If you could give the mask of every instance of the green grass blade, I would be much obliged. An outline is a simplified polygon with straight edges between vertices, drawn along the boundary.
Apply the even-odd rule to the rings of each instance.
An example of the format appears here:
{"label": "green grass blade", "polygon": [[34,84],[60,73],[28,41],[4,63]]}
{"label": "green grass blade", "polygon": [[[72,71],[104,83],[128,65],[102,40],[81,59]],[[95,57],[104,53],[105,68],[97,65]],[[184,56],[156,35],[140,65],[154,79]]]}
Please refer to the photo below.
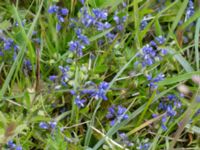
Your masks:
{"label": "green grass blade", "polygon": [[200,17],[197,21],[196,25],[195,36],[195,41],[194,39],[195,43],[195,54],[196,66],[197,72],[200,68],[199,64],[200,62],[200,57],[199,59],[200,56],[199,51],[198,47],[199,49],[199,39],[200,25]]}
{"label": "green grass blade", "polygon": [[176,83],[185,81],[189,79],[191,79],[191,77],[195,75],[199,75],[200,73],[200,71],[195,71],[197,72],[191,72],[179,75],[175,75],[177,76],[171,78],[167,78],[164,80],[159,82],[158,85],[159,86],[170,85]]}
{"label": "green grass blade", "polygon": [[194,70],[188,61],[179,53],[178,53],[174,50],[170,48],[167,48],[168,52],[173,55],[173,56],[182,66],[185,70],[187,72],[193,72]]}

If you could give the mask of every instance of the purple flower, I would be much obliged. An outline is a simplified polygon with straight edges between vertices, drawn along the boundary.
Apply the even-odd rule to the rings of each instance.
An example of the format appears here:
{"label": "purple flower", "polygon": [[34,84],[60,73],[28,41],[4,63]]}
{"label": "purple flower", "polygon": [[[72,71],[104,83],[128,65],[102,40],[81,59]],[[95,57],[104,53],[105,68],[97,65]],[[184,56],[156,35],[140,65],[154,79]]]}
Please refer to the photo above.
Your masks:
{"label": "purple flower", "polygon": [[52,130],[53,129],[56,127],[57,123],[58,122],[52,121],[50,123],[49,121],[49,126]]}
{"label": "purple flower", "polygon": [[48,129],[49,127],[49,125],[48,124],[44,122],[40,122],[39,125],[40,128],[44,129]]}
{"label": "purple flower", "polygon": [[78,36],[82,35],[82,31],[79,27],[76,31],[76,35]]}
{"label": "purple flower", "polygon": [[0,56],[4,56],[4,54],[1,50],[0,52]]}
{"label": "purple flower", "polygon": [[4,40],[4,50],[8,50],[12,48],[14,45],[14,41],[12,39],[8,38],[9,39]]}
{"label": "purple flower", "polygon": [[64,22],[64,17],[60,15],[57,15],[58,21],[62,23]]}
{"label": "purple flower", "polygon": [[106,12],[108,11],[98,9],[94,9],[92,10],[97,20],[98,19],[103,20],[107,20],[108,13]]}
{"label": "purple flower", "polygon": [[113,18],[116,23],[119,24],[120,22],[120,18],[115,14]]}
{"label": "purple flower", "polygon": [[78,56],[82,56],[83,55],[82,50],[86,47],[83,45],[78,41],[71,41],[69,44],[69,50],[77,53]]}
{"label": "purple flower", "polygon": [[88,45],[90,44],[89,39],[88,40],[87,36],[80,34],[78,37],[78,38],[83,44]]}
{"label": "purple flower", "polygon": [[150,146],[150,144],[148,143],[144,143],[146,144],[141,145],[143,144],[140,144],[139,149],[142,150],[148,150]]}
{"label": "purple flower", "polygon": [[17,146],[15,150],[22,150],[22,147],[21,146]]}
{"label": "purple flower", "polygon": [[107,88],[108,90],[109,84],[107,82],[104,82],[100,83],[100,84],[97,91],[92,95],[96,100],[100,99],[107,100],[106,93]]}
{"label": "purple flower", "polygon": [[118,105],[117,107],[113,105],[114,106],[112,106],[108,108],[108,112],[106,116],[107,119],[111,119],[110,124],[112,127],[117,121],[122,122],[120,121],[124,120],[128,119],[128,115],[127,114],[123,114],[125,113],[127,109],[126,108],[121,106],[122,105]]}
{"label": "purple flower", "polygon": [[59,8],[58,6],[54,5],[52,6],[50,6],[48,10],[48,13],[52,14],[53,13],[57,13]]}
{"label": "purple flower", "polygon": [[16,146],[16,144],[11,140],[10,139],[7,143],[7,144],[10,149],[14,149]]}
{"label": "purple flower", "polygon": [[156,89],[157,88],[157,84],[155,83],[159,83],[157,82],[164,80],[164,74],[159,74],[154,78],[153,79],[152,75],[147,75],[147,79],[149,82],[148,86],[153,89]]}
{"label": "purple flower", "polygon": [[24,67],[28,69],[30,72],[32,70],[32,66],[30,60],[26,59],[24,61]]}
{"label": "purple flower", "polygon": [[192,0],[189,0],[188,6],[186,12],[186,19],[188,19],[193,15],[195,11],[194,10],[194,4]]}
{"label": "purple flower", "polygon": [[84,5],[85,1],[86,0],[81,0],[79,1],[83,4],[81,5]]}
{"label": "purple flower", "polygon": [[156,42],[152,40],[150,43],[150,46],[157,48],[157,46]]}
{"label": "purple flower", "polygon": [[59,8],[58,6],[54,5],[52,6],[50,6],[48,12],[51,14],[55,13],[57,15],[57,19],[59,23],[56,24],[56,30],[59,32],[60,31],[62,26],[61,27],[61,23],[63,23],[65,21],[64,18],[67,14],[68,15],[69,10],[66,8]]}
{"label": "purple flower", "polygon": [[79,95],[78,96],[77,95],[75,99],[75,103],[79,108],[83,108],[85,105],[86,100],[85,99],[81,99]]}
{"label": "purple flower", "polygon": [[172,105],[168,105],[167,108],[167,112],[168,116],[175,116],[176,115],[176,111],[174,111]]}
{"label": "purple flower", "polygon": [[69,67],[68,66],[62,67],[64,66],[59,66],[59,70],[60,69],[62,73],[61,78],[61,83],[63,86],[67,86],[66,82],[68,81],[68,75]]}
{"label": "purple flower", "polygon": [[58,23],[56,25],[56,30],[59,32],[61,30],[62,26]]}
{"label": "purple flower", "polygon": [[146,20],[147,16],[144,16],[140,23],[140,30],[144,30],[147,25],[148,25],[148,21]]}
{"label": "purple flower", "polygon": [[161,124],[161,128],[165,131],[167,130],[166,124],[165,126],[162,122]]}
{"label": "purple flower", "polygon": [[106,36],[108,38],[109,42],[111,42],[115,39],[116,35],[112,33],[107,33]]}
{"label": "purple flower", "polygon": [[98,31],[100,31],[110,28],[111,26],[108,22],[102,23],[103,22],[98,22],[95,24]]}
{"label": "purple flower", "polygon": [[85,7],[81,9],[81,12],[83,15],[81,19],[82,24],[86,26],[87,27],[89,27],[95,23],[95,18],[92,16],[88,14],[87,7],[86,9]]}
{"label": "purple flower", "polygon": [[161,49],[161,53],[164,55],[166,55],[168,53],[166,49]]}
{"label": "purple flower", "polygon": [[54,81],[56,80],[57,76],[55,75],[51,75],[53,76],[49,76],[49,80]]}
{"label": "purple flower", "polygon": [[66,8],[62,8],[60,12],[61,12],[61,15],[66,16],[68,14],[69,10]]}
{"label": "purple flower", "polygon": [[165,40],[165,38],[164,37],[160,35],[161,36],[156,37],[156,41],[160,44],[164,44]]}

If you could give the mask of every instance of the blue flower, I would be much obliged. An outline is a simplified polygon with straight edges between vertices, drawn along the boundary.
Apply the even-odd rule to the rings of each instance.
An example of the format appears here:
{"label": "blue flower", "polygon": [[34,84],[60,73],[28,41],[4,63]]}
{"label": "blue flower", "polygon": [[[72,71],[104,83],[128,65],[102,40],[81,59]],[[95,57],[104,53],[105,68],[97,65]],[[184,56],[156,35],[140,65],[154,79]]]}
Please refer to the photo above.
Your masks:
{"label": "blue flower", "polygon": [[56,127],[57,123],[58,122],[52,121],[50,123],[49,121],[49,126],[52,130],[53,129]]}
{"label": "blue flower", "polygon": [[156,37],[156,41],[160,44],[164,44],[165,40],[165,38],[164,37],[160,35],[161,36]]}
{"label": "blue flower", "polygon": [[120,121],[124,120],[128,119],[128,115],[127,114],[123,114],[125,113],[127,109],[126,108],[121,106],[122,105],[118,105],[117,107],[113,105],[114,106],[112,106],[108,108],[108,112],[106,116],[107,119],[111,119],[110,124],[112,127],[117,121],[122,122]]}
{"label": "blue flower", "polygon": [[64,17],[60,15],[57,15],[58,21],[62,23],[64,22]]}
{"label": "blue flower", "polygon": [[108,90],[109,84],[107,82],[104,82],[100,83],[100,84],[97,91],[91,95],[97,100],[100,99],[107,100],[106,93],[107,88]]}
{"label": "blue flower", "polygon": [[89,39],[88,40],[87,36],[80,34],[78,37],[78,38],[83,44],[88,45],[90,44]]}
{"label": "blue flower", "polygon": [[108,13],[106,12],[108,11],[98,9],[94,9],[92,10],[97,20],[98,19],[103,20],[107,20]]}
{"label": "blue flower", "polygon": [[87,7],[86,9],[85,7],[81,9],[81,12],[83,15],[81,19],[82,24],[86,26],[84,27],[89,27],[94,24],[95,24],[95,18],[92,16],[88,14]]}
{"label": "blue flower", "polygon": [[40,128],[44,129],[48,129],[49,127],[49,125],[45,122],[40,122],[39,125]]}
{"label": "blue flower", "polygon": [[79,0],[82,4],[83,6],[85,2],[85,0]]}
{"label": "blue flower", "polygon": [[17,146],[15,150],[22,150],[22,146]]}
{"label": "blue flower", "polygon": [[57,76],[55,75],[51,75],[53,76],[49,76],[49,80],[54,81],[56,80]]}
{"label": "blue flower", "polygon": [[54,5],[52,6],[50,6],[48,10],[48,11],[50,14],[55,13],[57,13],[59,8],[58,6]]}
{"label": "blue flower", "polygon": [[145,28],[148,24],[147,16],[144,16],[140,23],[140,30],[144,30]]}
{"label": "blue flower", "polygon": [[11,140],[10,139],[7,143],[8,147],[12,149],[16,147],[16,144]]}
{"label": "blue flower", "polygon": [[24,67],[28,69],[30,72],[32,70],[32,66],[30,60],[26,59],[24,59]]}
{"label": "blue flower", "polygon": [[56,30],[59,32],[61,30],[62,26],[58,23],[56,25]]}
{"label": "blue flower", "polygon": [[4,50],[10,50],[14,45],[14,41],[12,39],[8,38],[9,39],[5,39],[4,42]]}
{"label": "blue flower", "polygon": [[85,106],[86,99],[85,101],[85,99],[81,99],[79,95],[77,95],[75,99],[75,104],[80,108],[86,107]]}
{"label": "blue flower", "polygon": [[140,144],[139,149],[142,150],[148,150],[150,146],[150,144],[148,143],[144,143],[146,144],[141,145],[143,144]]}
{"label": "blue flower", "polygon": [[149,75],[147,75],[147,79],[149,82],[148,86],[153,89],[156,89],[157,87],[157,83],[160,81],[164,80],[164,74],[161,73],[159,74],[155,77],[153,78],[151,74]]}
{"label": "blue flower", "polygon": [[188,6],[186,12],[186,19],[188,19],[193,15],[195,11],[194,10],[194,4],[192,0],[189,0]]}
{"label": "blue flower", "polygon": [[122,31],[124,27],[124,25],[123,25],[126,21],[127,20],[127,16],[124,16],[120,18],[118,15],[118,12],[115,12],[115,14],[113,18],[117,25],[116,28],[117,30]]}
{"label": "blue flower", "polygon": [[65,20],[64,19],[65,16],[68,15],[69,11],[67,8],[61,8],[55,5],[51,6],[50,6],[48,11],[50,14],[54,14],[54,12],[57,16],[58,23],[56,25],[56,30],[59,32],[60,31],[62,26],[61,27],[61,23],[64,23]]}
{"label": "blue flower", "polygon": [[165,131],[169,128],[165,127],[167,126],[162,123],[161,124],[161,129],[162,127],[163,131]]}
{"label": "blue flower", "polygon": [[83,45],[78,41],[71,41],[69,44],[69,50],[73,52],[77,52],[75,53],[79,56],[82,56],[83,54],[82,50],[86,47]]}
{"label": "blue flower", "polygon": [[111,42],[115,39],[116,35],[112,33],[107,33],[106,36],[108,38],[109,42]]}
{"label": "blue flower", "polygon": [[95,24],[98,31],[103,31],[101,30],[109,29],[111,26],[111,24],[107,22],[103,23],[102,22],[98,22]]}
{"label": "blue flower", "polygon": [[59,66],[59,70],[60,69],[62,73],[61,78],[61,83],[63,86],[67,86],[66,83],[68,80],[68,75],[69,67],[68,66],[62,67],[64,66]]}
{"label": "blue flower", "polygon": [[65,16],[68,15],[69,11],[67,8],[62,8],[60,11],[61,15]]}

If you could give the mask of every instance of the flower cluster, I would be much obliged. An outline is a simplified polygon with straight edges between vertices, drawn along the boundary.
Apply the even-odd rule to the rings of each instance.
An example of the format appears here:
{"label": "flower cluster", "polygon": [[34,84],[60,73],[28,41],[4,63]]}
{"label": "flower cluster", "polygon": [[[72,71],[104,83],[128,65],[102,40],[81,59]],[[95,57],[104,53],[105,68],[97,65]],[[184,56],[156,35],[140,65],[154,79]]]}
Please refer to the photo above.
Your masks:
{"label": "flower cluster", "polygon": [[188,6],[186,12],[186,20],[190,18],[194,13],[195,12],[194,9],[194,4],[192,0],[189,0]]}
{"label": "flower cluster", "polygon": [[99,85],[98,90],[96,92],[92,93],[92,95],[96,100],[100,99],[107,100],[106,93],[107,88],[108,90],[109,84],[106,82],[101,82]]}
{"label": "flower cluster", "polygon": [[82,30],[79,28],[76,30],[77,40],[73,41],[70,41],[69,44],[69,50],[76,53],[78,56],[82,56],[83,54],[82,50],[85,48],[85,45],[89,45],[90,43],[88,38],[86,38],[88,37],[82,34]]}
{"label": "flower cluster", "polygon": [[56,89],[62,88],[61,87],[62,84],[62,86],[67,86],[66,82],[68,81],[69,75],[68,77],[69,67],[67,66],[59,66],[60,72],[61,70],[61,74],[60,78],[58,77],[60,76],[53,75],[49,76],[49,80],[53,81],[54,83],[57,78],[59,78],[60,79],[60,83],[61,85],[57,85],[55,88]]}
{"label": "flower cluster", "polygon": [[57,124],[57,122],[53,121],[52,121],[48,123],[44,122],[40,122],[39,125],[39,127],[42,129],[48,130],[49,129],[55,129],[55,128]]}
{"label": "flower cluster", "polygon": [[126,108],[121,106],[122,105],[118,105],[117,107],[113,105],[114,106],[112,106],[108,108],[108,112],[106,116],[107,119],[111,120],[110,123],[111,127],[112,126],[117,122],[121,122],[121,120],[125,120],[128,119],[128,114],[126,114],[124,113],[128,110]]}
{"label": "flower cluster", "polygon": [[52,14],[56,14],[58,22],[56,26],[57,31],[60,31],[62,26],[61,27],[61,23],[64,23],[64,17],[68,15],[69,11],[67,8],[60,8],[59,6],[53,5],[54,6],[50,6],[48,10],[48,13]]}
{"label": "flower cluster", "polygon": [[144,30],[144,29],[148,24],[148,18],[151,16],[147,15],[149,16],[144,16],[140,23],[140,30]]}
{"label": "flower cluster", "polygon": [[89,82],[89,85],[93,87],[89,89],[84,89],[79,91],[81,92],[79,94],[72,90],[71,93],[71,94],[75,96],[75,103],[79,108],[83,108],[85,106],[86,100],[87,99],[82,99],[81,96],[90,96],[88,97],[93,98],[97,100],[100,99],[105,100],[109,99],[106,96],[106,92],[109,86],[109,84],[108,83],[103,81],[103,82],[100,83],[97,89],[95,88],[97,87],[95,83],[91,82]]}
{"label": "flower cluster", "polygon": [[18,146],[11,140],[7,142],[7,147],[11,150],[22,150],[22,148],[19,144]]}
{"label": "flower cluster", "polygon": [[157,84],[155,83],[159,83],[157,82],[164,80],[164,74],[161,73],[159,74],[155,77],[153,78],[151,74],[149,75],[147,75],[147,79],[149,82],[148,86],[152,89],[156,89],[157,88]]}
{"label": "flower cluster", "polygon": [[12,59],[15,59],[17,52],[19,48],[18,47],[11,38],[0,37],[0,45],[4,48],[0,48],[0,57],[1,57],[5,60],[10,59],[7,57],[11,56],[8,54],[12,54],[10,55],[14,58]]}
{"label": "flower cluster", "polygon": [[85,99],[81,99],[80,95],[77,95],[75,99],[75,104],[80,108],[86,107],[85,106],[86,100]]}
{"label": "flower cluster", "polygon": [[168,129],[167,128],[164,123],[167,121],[167,117],[172,117],[176,116],[177,112],[176,109],[182,108],[181,107],[182,105],[180,100],[174,95],[172,94],[167,95],[165,98],[163,98],[159,104],[158,109],[159,111],[163,111],[167,113],[162,117],[162,119],[161,126],[164,131]]}
{"label": "flower cluster", "polygon": [[107,29],[111,27],[111,24],[104,20],[108,20],[107,19],[108,14],[106,10],[100,10],[99,8],[93,9],[92,10],[93,15],[90,15],[87,9],[87,7],[86,9],[85,7],[81,9],[82,16],[81,18],[81,22],[84,26],[88,28],[89,27],[94,27],[99,31],[101,31]]}
{"label": "flower cluster", "polygon": [[[80,92],[83,94],[89,94],[91,98],[92,97],[96,99],[96,100],[100,99],[107,100],[106,93],[107,90],[109,86],[109,83],[108,83],[104,81],[100,83],[97,90],[95,89],[85,89]],[[96,88],[96,86],[93,82],[93,86],[95,86]]]}
{"label": "flower cluster", "polygon": [[148,66],[149,66],[153,65],[156,61],[157,59],[160,60],[162,59],[162,56],[167,54],[167,50],[163,49],[160,49],[157,44],[162,45],[160,44],[164,44],[165,40],[166,39],[162,36],[158,36],[157,38],[156,36],[156,43],[155,41],[151,41],[150,43],[146,45],[142,48],[142,52],[143,53],[139,54],[139,56],[142,60],[142,65],[143,67]]}
{"label": "flower cluster", "polygon": [[123,24],[126,22],[127,18],[127,16],[126,15],[122,17],[120,17],[118,16],[118,12],[115,12],[115,14],[113,18],[116,24],[117,24],[116,29],[120,31],[122,31],[124,28]]}

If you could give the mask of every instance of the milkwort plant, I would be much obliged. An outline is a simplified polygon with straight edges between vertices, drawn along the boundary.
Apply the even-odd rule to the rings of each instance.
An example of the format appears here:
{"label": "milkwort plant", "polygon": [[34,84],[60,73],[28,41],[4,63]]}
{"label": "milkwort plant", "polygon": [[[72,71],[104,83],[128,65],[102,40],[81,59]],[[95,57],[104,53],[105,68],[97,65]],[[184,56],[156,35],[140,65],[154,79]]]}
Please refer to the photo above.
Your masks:
{"label": "milkwort plant", "polygon": [[[199,83],[199,62],[198,39],[199,35],[198,28],[198,1],[194,0],[184,1],[160,0],[146,1],[113,0],[109,1],[87,0],[68,1],[60,0],[44,1],[28,1],[24,1],[0,2],[0,99],[0,149],[18,150],[41,149],[57,149],[61,150],[72,149],[136,149],[140,150],[157,149],[200,149],[198,136],[200,124],[199,115]],[[181,44],[181,40],[185,40],[188,44]],[[195,78],[196,83],[192,82]]]}

